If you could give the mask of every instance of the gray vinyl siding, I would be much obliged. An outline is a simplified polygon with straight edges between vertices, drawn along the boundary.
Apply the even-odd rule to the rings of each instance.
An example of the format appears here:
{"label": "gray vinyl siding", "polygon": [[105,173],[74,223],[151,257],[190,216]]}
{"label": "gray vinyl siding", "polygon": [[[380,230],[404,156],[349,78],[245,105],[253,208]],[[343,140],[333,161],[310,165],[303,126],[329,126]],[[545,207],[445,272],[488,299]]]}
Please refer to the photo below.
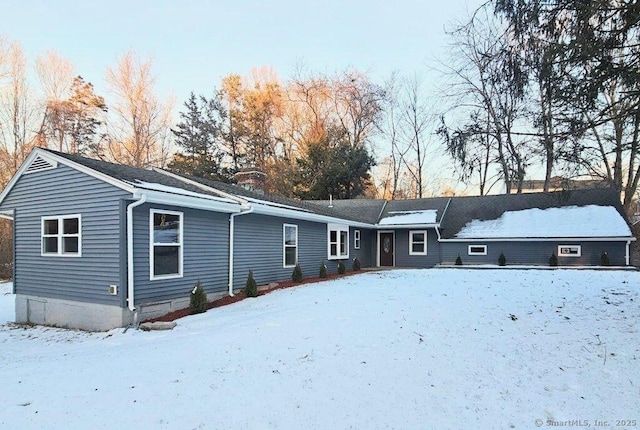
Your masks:
{"label": "gray vinyl siding", "polygon": [[[126,250],[121,248],[120,233],[121,201],[129,194],[121,189],[61,164],[57,168],[23,175],[16,183],[0,206],[1,210],[14,209],[15,263],[14,289],[17,294],[121,306],[125,299],[126,290],[122,284],[121,266]],[[81,257],[41,256],[41,217],[81,214]],[[108,294],[108,285],[118,285],[118,296]]]}
{"label": "gray vinyl siding", "polygon": [[[134,208],[134,269],[135,287],[134,292],[136,305],[160,302],[173,299],[187,297],[199,279],[208,293],[225,293],[228,289],[228,264],[229,214],[155,204],[144,204]],[[175,211],[183,213],[183,276],[178,278],[150,280],[150,213],[151,209]]]}
{"label": "gray vinyl siding", "polygon": [[[355,258],[359,259],[362,268],[366,268],[374,266],[376,261],[371,258],[376,254],[372,254],[371,249],[375,242],[375,236],[376,232],[373,230],[351,227],[349,230],[349,237],[350,245],[349,258],[352,262]],[[355,230],[359,230],[361,239],[360,242],[360,249],[355,249],[354,243]],[[351,266],[347,264],[347,269],[350,270]]]}
{"label": "gray vinyl siding", "polygon": [[[505,254],[507,264],[542,265],[548,265],[552,253],[558,254],[558,245],[581,245],[581,257],[558,257],[558,266],[582,265],[587,266],[600,264],[600,257],[603,252],[607,252],[611,265],[625,266],[626,242],[578,242],[574,241],[526,242],[479,242],[445,242],[441,243],[444,264],[454,264],[456,257],[460,255],[463,264],[498,264],[498,259],[501,252]],[[468,256],[468,244],[487,245],[487,256]]]}
{"label": "gray vinyl siding", "polygon": [[[298,263],[301,265],[304,277],[313,277],[318,276],[321,263],[325,262],[330,273],[334,273],[337,269],[337,260],[327,261],[327,227],[326,223],[320,223],[254,214],[235,217],[234,266],[234,288],[244,288],[249,270],[253,271],[254,277],[258,285],[291,279],[293,268],[283,268],[283,224],[298,225]],[[344,260],[347,266],[348,261]]]}
{"label": "gray vinyl siding", "polygon": [[[437,239],[437,235],[434,229],[426,229],[417,228],[413,229],[399,229],[395,230],[395,246],[394,250],[395,256],[395,267],[401,267],[429,268],[434,266],[440,262],[440,248]],[[409,255],[409,231],[427,230],[427,255]]]}

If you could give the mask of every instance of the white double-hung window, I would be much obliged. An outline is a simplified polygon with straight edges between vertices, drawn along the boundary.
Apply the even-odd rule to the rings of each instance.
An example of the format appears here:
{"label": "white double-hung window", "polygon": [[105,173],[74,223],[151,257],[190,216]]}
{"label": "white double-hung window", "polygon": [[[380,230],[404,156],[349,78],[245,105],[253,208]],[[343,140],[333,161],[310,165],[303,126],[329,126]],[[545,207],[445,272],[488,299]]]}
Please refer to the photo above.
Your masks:
{"label": "white double-hung window", "polygon": [[409,233],[409,255],[427,255],[427,230],[410,230]]}
{"label": "white double-hung window", "polygon": [[328,244],[328,260],[345,259],[349,258],[349,229],[347,225],[335,224],[327,224]]}
{"label": "white double-hung window", "polygon": [[290,224],[283,224],[283,267],[285,268],[292,267],[296,266],[297,262],[298,246],[298,226]]}
{"label": "white double-hung window", "polygon": [[183,213],[179,212],[154,209],[150,209],[150,277],[152,280],[178,277],[182,277],[183,263]]}
{"label": "white double-hung window", "polygon": [[41,254],[44,256],[70,256],[77,257],[81,256],[81,215],[71,215],[44,217],[41,218]]}

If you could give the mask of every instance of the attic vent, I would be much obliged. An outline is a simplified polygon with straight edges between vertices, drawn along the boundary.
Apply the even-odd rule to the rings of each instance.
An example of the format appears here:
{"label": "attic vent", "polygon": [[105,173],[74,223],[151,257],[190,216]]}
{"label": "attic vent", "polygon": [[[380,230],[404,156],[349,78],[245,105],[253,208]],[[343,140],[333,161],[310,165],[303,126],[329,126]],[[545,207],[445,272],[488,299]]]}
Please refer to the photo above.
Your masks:
{"label": "attic vent", "polygon": [[31,163],[27,168],[24,173],[26,174],[54,168],[57,167],[57,163],[45,159],[38,155]]}

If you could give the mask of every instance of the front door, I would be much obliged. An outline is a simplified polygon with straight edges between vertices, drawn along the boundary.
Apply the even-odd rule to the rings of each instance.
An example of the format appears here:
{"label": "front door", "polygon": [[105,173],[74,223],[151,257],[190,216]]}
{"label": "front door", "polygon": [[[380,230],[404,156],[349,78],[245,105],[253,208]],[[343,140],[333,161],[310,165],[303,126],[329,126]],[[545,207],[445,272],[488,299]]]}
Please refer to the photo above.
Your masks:
{"label": "front door", "polygon": [[394,237],[393,233],[379,233],[379,256],[380,266],[394,266]]}

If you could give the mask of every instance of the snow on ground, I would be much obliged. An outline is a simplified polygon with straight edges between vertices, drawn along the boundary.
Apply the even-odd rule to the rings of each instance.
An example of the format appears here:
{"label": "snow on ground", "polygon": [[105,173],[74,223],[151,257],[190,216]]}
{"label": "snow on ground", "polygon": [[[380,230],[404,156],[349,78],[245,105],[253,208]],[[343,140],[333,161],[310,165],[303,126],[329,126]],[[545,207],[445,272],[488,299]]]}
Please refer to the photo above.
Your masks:
{"label": "snow on ground", "polygon": [[532,429],[553,424],[572,420],[607,421],[613,429],[617,420],[634,420],[640,426],[640,346],[638,340],[640,271],[553,270],[435,269],[374,272],[280,291],[179,320],[172,332],[111,331],[106,333],[88,333],[41,327],[26,328],[3,322],[13,317],[8,286],[0,287],[0,402],[0,429],[108,429],[129,427],[163,429],[416,429],[433,428]]}
{"label": "snow on ground", "polygon": [[500,218],[491,220],[473,220],[468,223],[456,234],[456,238],[503,238],[507,237],[528,238],[553,237],[626,237],[631,236],[631,232],[626,222],[614,207],[589,205],[580,207],[572,206],[557,208],[540,209],[536,208],[516,211],[505,211]]}

